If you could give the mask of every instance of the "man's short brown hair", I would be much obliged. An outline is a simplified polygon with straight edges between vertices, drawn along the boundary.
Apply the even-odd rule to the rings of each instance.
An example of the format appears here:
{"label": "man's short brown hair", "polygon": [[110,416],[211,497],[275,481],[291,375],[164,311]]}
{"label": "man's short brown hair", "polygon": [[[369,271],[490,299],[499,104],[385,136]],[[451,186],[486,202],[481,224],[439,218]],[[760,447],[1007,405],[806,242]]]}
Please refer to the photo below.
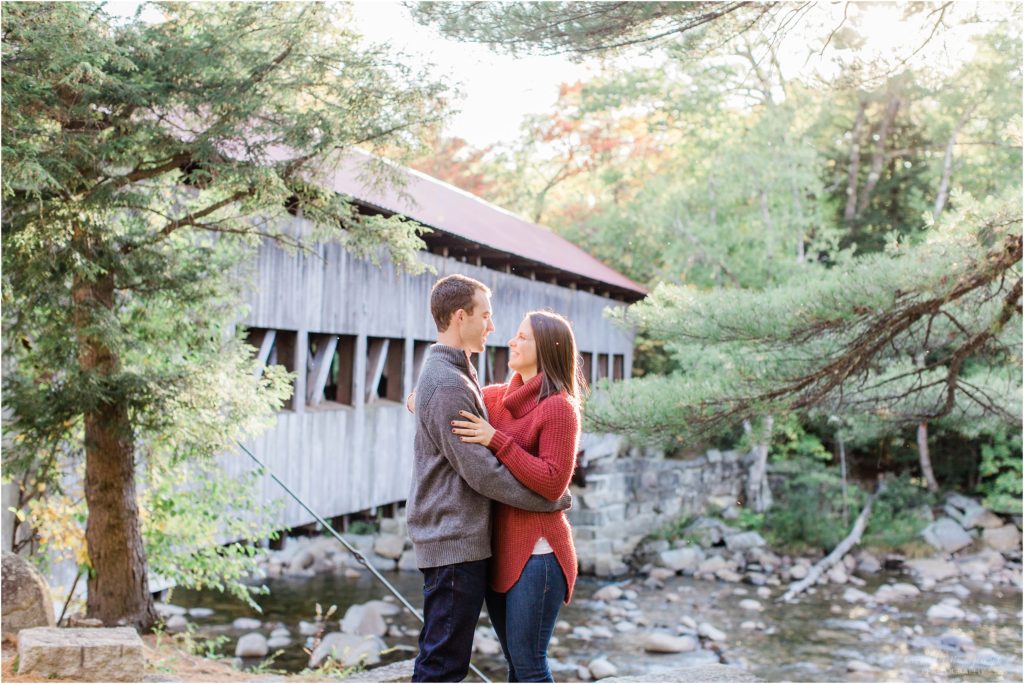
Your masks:
{"label": "man's short brown hair", "polygon": [[459,274],[453,274],[439,279],[432,288],[430,299],[430,309],[439,333],[448,329],[453,314],[459,309],[464,309],[468,314],[473,314],[475,292],[479,290],[490,296],[491,292],[486,285],[472,278]]}

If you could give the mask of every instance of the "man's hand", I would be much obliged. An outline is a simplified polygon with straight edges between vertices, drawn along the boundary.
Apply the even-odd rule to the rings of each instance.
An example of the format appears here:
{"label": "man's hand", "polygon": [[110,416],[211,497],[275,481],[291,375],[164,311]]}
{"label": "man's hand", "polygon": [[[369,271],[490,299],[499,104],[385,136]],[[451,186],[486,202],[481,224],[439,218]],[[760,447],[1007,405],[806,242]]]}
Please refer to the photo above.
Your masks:
{"label": "man's hand", "polygon": [[410,413],[415,414],[415,397],[416,393],[414,391],[408,395],[406,399],[405,405],[407,409]]}

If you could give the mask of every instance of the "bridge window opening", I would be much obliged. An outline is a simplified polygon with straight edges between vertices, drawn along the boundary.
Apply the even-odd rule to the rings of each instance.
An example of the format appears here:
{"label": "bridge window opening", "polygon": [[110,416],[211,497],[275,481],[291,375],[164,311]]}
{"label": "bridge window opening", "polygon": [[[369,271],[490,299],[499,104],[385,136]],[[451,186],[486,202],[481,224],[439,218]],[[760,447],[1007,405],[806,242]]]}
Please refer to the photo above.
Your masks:
{"label": "bridge window opening", "polygon": [[422,371],[423,363],[426,358],[429,348],[433,343],[428,341],[414,340],[413,365],[413,383],[417,383]]}
{"label": "bridge window opening", "polygon": [[602,353],[598,355],[598,362],[597,375],[598,379],[603,379],[609,377],[609,354]]}
{"label": "bridge window opening", "polygon": [[369,337],[367,341],[367,379],[366,386],[367,392],[366,403],[380,400],[399,402],[403,401],[404,342],[402,339]]}
{"label": "bridge window opening", "polygon": [[484,384],[499,384],[508,382],[512,374],[512,370],[508,367],[509,355],[509,351],[507,347],[488,347],[486,351],[487,357]]}
{"label": "bridge window opening", "polygon": [[309,338],[307,389],[307,405],[311,407],[333,408],[353,405],[353,377],[355,354],[356,337],[352,335],[338,335],[323,333],[310,333]]}
{"label": "bridge window opening", "polygon": [[624,373],[624,355],[620,354],[613,354],[612,359],[612,380],[623,380],[625,376]]}
{"label": "bridge window opening", "polygon": [[594,380],[593,372],[593,354],[590,352],[581,352],[579,361],[580,365],[580,369],[584,377],[589,384]]}
{"label": "bridge window opening", "polygon": [[[294,372],[296,367],[297,332],[254,327],[247,330],[246,343],[255,348],[258,364],[254,371],[255,377],[260,377],[267,366],[276,365],[283,366],[288,372]],[[282,410],[295,410],[295,381],[291,386],[291,393],[282,406]]]}

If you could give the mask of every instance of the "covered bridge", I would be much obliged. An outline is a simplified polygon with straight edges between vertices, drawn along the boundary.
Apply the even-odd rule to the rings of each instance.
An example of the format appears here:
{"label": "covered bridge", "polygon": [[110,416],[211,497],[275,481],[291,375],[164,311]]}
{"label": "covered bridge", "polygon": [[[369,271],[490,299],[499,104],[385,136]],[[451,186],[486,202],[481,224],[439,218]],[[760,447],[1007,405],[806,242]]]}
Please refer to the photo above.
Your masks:
{"label": "covered bridge", "polygon": [[[333,174],[333,187],[367,213],[404,215],[431,229],[424,237],[428,249],[420,257],[437,272],[410,276],[385,261],[380,267],[354,257],[338,244],[319,244],[315,254],[290,253],[269,242],[260,247],[247,320],[249,339],[265,364],[280,364],[296,373],[292,397],[272,428],[247,446],[321,516],[334,517],[404,501],[410,489],[414,419],[404,408],[403,399],[412,389],[436,329],[429,311],[429,292],[437,277],[458,272],[477,279],[491,287],[495,329],[485,353],[475,356],[482,383],[504,381],[508,374],[506,344],[528,309],[549,308],[572,320],[586,374],[592,379],[630,377],[634,334],[610,324],[602,315],[606,307],[623,307],[644,297],[646,290],[554,233],[454,187],[410,169],[396,169],[405,181],[401,191],[364,181],[363,166],[370,159],[359,152],[347,158]],[[310,516],[292,500],[286,500],[281,526],[290,528],[312,523]],[[261,482],[263,500],[285,498],[284,492],[267,476]],[[250,470],[244,458],[231,458],[229,469]],[[301,215],[293,217],[296,232],[310,228]]]}

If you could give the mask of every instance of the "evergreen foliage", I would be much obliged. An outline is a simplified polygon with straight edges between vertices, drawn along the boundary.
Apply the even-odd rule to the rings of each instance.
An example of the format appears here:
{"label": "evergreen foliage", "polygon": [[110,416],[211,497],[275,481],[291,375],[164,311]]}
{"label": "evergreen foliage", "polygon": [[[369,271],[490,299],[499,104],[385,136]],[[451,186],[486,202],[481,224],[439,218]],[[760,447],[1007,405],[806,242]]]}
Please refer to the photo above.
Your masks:
{"label": "evergreen foliage", "polygon": [[473,2],[462,3],[428,2],[410,3],[418,20],[436,27],[444,34],[468,41],[487,44],[517,54],[536,50],[546,54],[566,54],[577,57],[591,53],[621,49],[633,45],[655,43],[669,37],[693,40],[704,38],[710,25],[712,36],[719,38],[753,28],[779,12],[776,3],[755,4],[743,2],[582,2],[507,3]]}
{"label": "evergreen foliage", "polygon": [[918,246],[894,240],[886,253],[853,258],[806,281],[799,280],[759,292],[728,290],[698,291],[692,288],[664,285],[618,318],[668,341],[683,371],[671,377],[645,378],[609,388],[610,400],[591,403],[587,418],[599,429],[628,429],[648,437],[667,435],[688,439],[729,427],[749,416],[821,411],[831,414],[867,413],[890,423],[933,419],[949,415],[965,419],[974,412],[1014,424],[1020,419],[1019,326],[1021,235],[1020,195],[1015,192],[1008,197],[976,203],[963,198],[959,213],[945,217]]}
{"label": "evergreen foliage", "polygon": [[[202,550],[218,539],[263,536],[257,511],[242,524],[222,524],[251,507],[238,488],[220,484],[213,456],[267,425],[290,391],[288,374],[272,369],[256,378],[251,353],[236,325],[246,260],[264,238],[300,249],[321,238],[339,241],[356,254],[378,260],[381,247],[400,266],[417,269],[418,227],[400,219],[366,218],[321,182],[343,151],[356,145],[399,147],[415,140],[419,126],[438,120],[444,105],[444,86],[404,66],[348,29],[346,7],[319,3],[163,3],[143,5],[132,19],[116,19],[97,3],[3,3],[3,224],[4,398],[12,417],[5,421],[4,471],[22,483],[23,501],[45,485],[58,491],[68,472],[84,459],[89,575],[89,613],[112,625],[122,619],[147,628],[155,618],[145,585],[147,554],[153,570],[184,584],[236,584],[248,549]],[[299,211],[317,227],[312,235],[296,235],[289,227],[287,210]],[[143,469],[145,492],[136,495],[136,469]]]}

